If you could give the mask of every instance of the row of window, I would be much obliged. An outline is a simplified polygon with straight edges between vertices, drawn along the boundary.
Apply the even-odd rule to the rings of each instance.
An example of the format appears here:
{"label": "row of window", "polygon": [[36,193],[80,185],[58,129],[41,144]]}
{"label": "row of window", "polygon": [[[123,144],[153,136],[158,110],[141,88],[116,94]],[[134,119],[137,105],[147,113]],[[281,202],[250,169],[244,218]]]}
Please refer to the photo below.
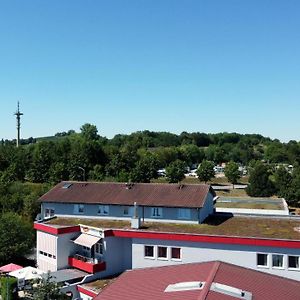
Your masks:
{"label": "row of window", "polygon": [[290,255],[286,256],[282,254],[273,254],[261,253],[257,253],[257,265],[258,267],[262,267],[269,268],[271,263],[272,268],[284,269],[286,264],[288,269],[291,269],[300,270],[300,257],[298,256],[294,256]]}
{"label": "row of window", "polygon": [[[99,242],[94,245],[94,250],[96,254],[101,254],[102,256],[103,252],[103,243],[101,242]],[[84,252],[90,252],[91,250],[92,249],[88,247],[83,245],[82,248]]]}
{"label": "row of window", "polygon": [[39,251],[39,254],[44,256],[47,257],[51,258],[56,259],[56,256],[43,251]]}
{"label": "row of window", "polygon": [[[178,208],[178,218],[181,219],[190,219],[191,217],[191,210],[188,208]],[[163,216],[163,208],[161,207],[152,207],[151,210],[151,217],[156,218],[162,218]],[[98,205],[97,214],[100,215],[109,215],[109,205]],[[75,204],[74,207],[74,213],[79,214],[83,214],[84,212],[84,204]],[[124,217],[125,216],[129,216],[130,214],[130,207],[128,206],[123,206],[122,208]]]}
{"label": "row of window", "polygon": [[181,260],[182,253],[181,248],[177,247],[171,247],[159,246],[145,245],[144,248],[144,257],[146,258],[155,259],[155,258],[163,260],[168,260],[169,258],[173,260]]}

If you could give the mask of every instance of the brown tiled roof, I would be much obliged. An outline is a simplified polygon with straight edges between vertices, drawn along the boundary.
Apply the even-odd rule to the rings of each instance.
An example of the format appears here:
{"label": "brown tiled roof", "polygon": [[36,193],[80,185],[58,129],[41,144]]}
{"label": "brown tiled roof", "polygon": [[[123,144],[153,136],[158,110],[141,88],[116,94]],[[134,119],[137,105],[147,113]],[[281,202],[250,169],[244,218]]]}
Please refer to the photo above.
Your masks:
{"label": "brown tiled roof", "polygon": [[[102,290],[95,300],[180,300],[228,300],[240,299],[220,292],[212,291],[211,288],[212,283],[217,283],[240,289],[251,293],[254,300],[292,300],[299,299],[300,291],[300,283],[297,281],[245,268],[222,262],[206,262],[202,263],[197,263],[151,268],[140,269],[127,271],[112,283]],[[198,281],[205,282],[203,290],[197,290],[170,292],[164,292],[168,285],[188,281]]]}
{"label": "brown tiled roof", "polygon": [[[72,203],[108,204],[125,205],[133,205],[135,201],[138,205],[151,206],[178,207],[187,207],[196,208],[203,207],[206,198],[209,193],[215,194],[209,185],[193,184],[188,185],[168,184],[137,183],[129,185],[125,183],[72,182],[61,182],[40,198],[40,201],[45,202]],[[72,184],[67,188],[62,188],[67,184]]]}

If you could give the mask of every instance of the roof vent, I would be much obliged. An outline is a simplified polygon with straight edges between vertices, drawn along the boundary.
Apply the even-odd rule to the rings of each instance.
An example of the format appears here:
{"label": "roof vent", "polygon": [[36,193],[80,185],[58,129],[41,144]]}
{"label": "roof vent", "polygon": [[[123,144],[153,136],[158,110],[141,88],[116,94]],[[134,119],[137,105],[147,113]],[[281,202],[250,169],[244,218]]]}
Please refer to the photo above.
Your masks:
{"label": "roof vent", "polygon": [[205,284],[204,282],[194,281],[190,281],[192,282],[182,282],[168,285],[164,292],[172,292],[185,291],[196,290],[202,290]]}
{"label": "roof vent", "polygon": [[67,189],[72,186],[72,183],[64,183],[62,187],[63,189]]}
{"label": "roof vent", "polygon": [[134,183],[126,183],[126,189],[131,189],[134,185]]}
{"label": "roof vent", "polygon": [[252,298],[252,293],[230,286],[213,282],[210,288],[211,292],[212,291],[227,295],[234,297],[238,299],[251,300]]}

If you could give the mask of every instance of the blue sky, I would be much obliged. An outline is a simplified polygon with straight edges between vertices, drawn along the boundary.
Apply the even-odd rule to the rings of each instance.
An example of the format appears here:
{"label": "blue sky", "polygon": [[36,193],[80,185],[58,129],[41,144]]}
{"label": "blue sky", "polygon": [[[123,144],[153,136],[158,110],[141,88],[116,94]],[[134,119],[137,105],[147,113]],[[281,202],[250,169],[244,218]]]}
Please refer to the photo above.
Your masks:
{"label": "blue sky", "polygon": [[13,114],[19,99],[24,113],[22,121],[22,134],[24,138],[50,135],[71,129],[78,131],[81,125],[87,122],[97,125],[100,135],[111,137],[118,133],[128,133],[144,129],[179,133],[183,131],[258,133],[285,141],[292,139],[300,140],[299,120],[300,104],[300,0],[253,0],[249,1],[233,0],[119,0],[81,0],[42,0],[0,0],[0,138],[15,138],[15,120]]}

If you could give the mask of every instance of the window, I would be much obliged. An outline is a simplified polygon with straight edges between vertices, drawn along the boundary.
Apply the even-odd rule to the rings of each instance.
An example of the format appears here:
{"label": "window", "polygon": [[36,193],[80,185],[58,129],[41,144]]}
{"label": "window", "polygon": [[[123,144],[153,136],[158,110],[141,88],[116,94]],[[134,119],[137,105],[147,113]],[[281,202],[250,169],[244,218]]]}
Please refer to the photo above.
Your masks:
{"label": "window", "polygon": [[268,267],[268,254],[258,253],[257,254],[257,266],[264,267]]}
{"label": "window", "polygon": [[299,269],[300,269],[299,260],[299,256],[288,256],[288,268]]}
{"label": "window", "polygon": [[272,267],[277,268],[283,268],[283,255],[273,254],[272,257]]}
{"label": "window", "polygon": [[102,242],[99,242],[95,244],[95,252],[98,254],[103,254],[103,246]]}
{"label": "window", "polygon": [[86,247],[87,246],[82,246],[82,249],[85,251],[90,251],[90,248]]}
{"label": "window", "polygon": [[171,259],[177,260],[181,260],[181,248],[173,247],[171,249]]}
{"label": "window", "polygon": [[167,259],[167,247],[158,246],[158,248],[157,246],[158,250],[157,255],[158,259]]}
{"label": "window", "polygon": [[156,207],[152,207],[151,212],[151,217],[155,217],[157,218],[162,217],[162,208]]}
{"label": "window", "polygon": [[144,257],[149,258],[154,258],[154,246],[145,245],[144,248]]}
{"label": "window", "polygon": [[109,206],[107,205],[99,205],[98,208],[98,214],[101,215],[108,215],[109,213]]}
{"label": "window", "polygon": [[123,215],[125,216],[129,216],[129,207],[128,206],[124,206],[123,209]]}
{"label": "window", "polygon": [[45,218],[53,217],[55,212],[54,209],[50,208],[46,208],[45,211]]}
{"label": "window", "polygon": [[56,256],[49,253],[43,251],[39,251],[39,254],[44,256],[47,257],[51,258],[56,259]]}
{"label": "window", "polygon": [[79,214],[83,214],[84,212],[84,204],[75,204],[74,207],[74,213]]}
{"label": "window", "polygon": [[72,183],[64,183],[63,187],[61,188],[66,189],[67,189],[72,186]]}
{"label": "window", "polygon": [[190,219],[191,217],[191,213],[190,209],[186,208],[179,208],[178,211],[178,218],[183,219]]}

